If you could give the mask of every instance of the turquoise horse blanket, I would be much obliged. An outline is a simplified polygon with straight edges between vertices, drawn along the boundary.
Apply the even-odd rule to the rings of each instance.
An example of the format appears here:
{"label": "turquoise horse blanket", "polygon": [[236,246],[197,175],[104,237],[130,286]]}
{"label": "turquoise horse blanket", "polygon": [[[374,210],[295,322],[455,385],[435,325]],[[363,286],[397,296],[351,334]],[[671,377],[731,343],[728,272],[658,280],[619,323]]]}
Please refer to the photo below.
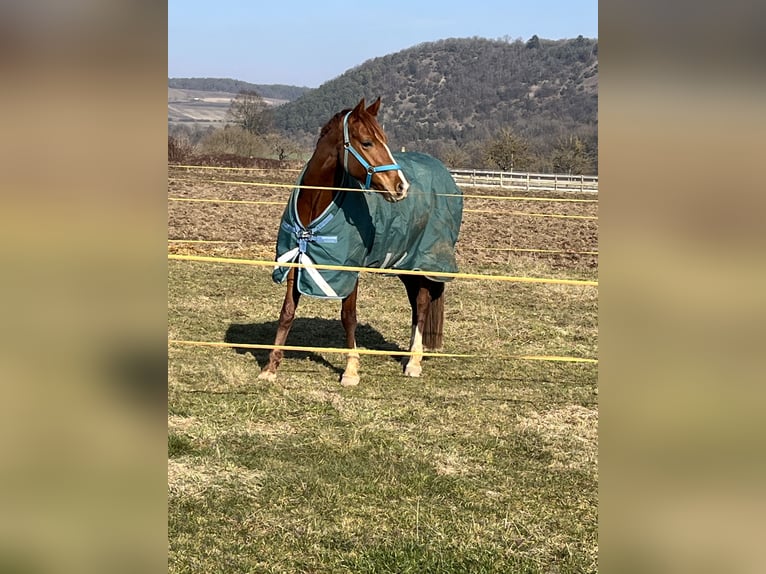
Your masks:
{"label": "turquoise horse blanket", "polygon": [[[351,293],[358,278],[359,272],[317,269],[316,265],[338,265],[356,267],[391,269],[394,275],[396,269],[455,273],[458,269],[455,257],[455,248],[462,220],[463,196],[446,167],[435,158],[421,153],[408,152],[392,154],[410,183],[407,198],[395,203],[387,202],[379,192],[363,191],[359,182],[346,173],[341,186],[351,190],[336,192],[333,201],[324,212],[305,228],[299,220],[297,213],[298,188],[294,189],[283,214],[277,239],[277,262],[299,262],[305,266],[297,269],[297,285],[300,293],[313,297],[343,299]],[[275,282],[284,283],[290,268],[276,265],[272,277]],[[448,281],[452,278],[432,277],[434,281]]]}

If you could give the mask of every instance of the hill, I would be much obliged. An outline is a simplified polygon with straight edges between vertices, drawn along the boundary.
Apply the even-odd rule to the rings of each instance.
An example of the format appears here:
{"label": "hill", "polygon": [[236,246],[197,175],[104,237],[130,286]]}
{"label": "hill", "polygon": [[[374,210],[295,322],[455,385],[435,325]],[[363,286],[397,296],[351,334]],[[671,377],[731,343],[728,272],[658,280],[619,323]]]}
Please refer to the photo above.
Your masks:
{"label": "hill", "polygon": [[369,100],[382,96],[381,120],[394,147],[402,146],[437,154],[449,145],[470,146],[473,142],[486,141],[507,128],[530,142],[535,149],[544,152],[550,151],[558,138],[573,135],[580,137],[595,151],[597,143],[598,44],[596,39],[544,40],[534,36],[527,42],[475,38],[449,39],[421,44],[399,52],[370,60],[290,102],[273,110],[274,127],[289,137],[314,142],[321,126],[336,112],[345,107],[353,107],[363,95]]}
{"label": "hill", "polygon": [[274,100],[293,101],[312,89],[312,88],[278,84],[256,84],[228,78],[168,78],[168,87],[172,89],[191,90],[209,92],[223,92],[235,95],[242,91],[256,91],[262,98]]}

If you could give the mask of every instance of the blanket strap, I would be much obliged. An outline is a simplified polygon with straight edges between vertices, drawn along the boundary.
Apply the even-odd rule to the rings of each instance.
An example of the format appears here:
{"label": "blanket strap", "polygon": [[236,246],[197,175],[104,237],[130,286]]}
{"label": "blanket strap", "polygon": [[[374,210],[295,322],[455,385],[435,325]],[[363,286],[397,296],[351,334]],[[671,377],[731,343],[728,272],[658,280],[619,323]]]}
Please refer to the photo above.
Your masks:
{"label": "blanket strap", "polygon": [[298,243],[299,253],[305,253],[309,242],[331,244],[335,244],[338,240],[338,236],[322,235],[315,234],[332,218],[330,216],[313,229],[307,229],[297,224],[292,225],[286,222],[282,222],[282,228],[294,235]]}
{"label": "blanket strap", "polygon": [[279,262],[292,262],[296,260],[303,265],[305,270],[314,282],[322,291],[327,297],[338,297],[337,293],[332,288],[322,276],[320,272],[315,268],[314,263],[306,252],[307,248],[309,242],[319,243],[334,244],[338,241],[337,236],[323,235],[317,235],[316,232],[326,225],[332,218],[334,214],[331,214],[311,229],[304,228],[299,224],[292,225],[283,221],[281,227],[292,234],[297,238],[298,246],[286,252],[276,260]]}

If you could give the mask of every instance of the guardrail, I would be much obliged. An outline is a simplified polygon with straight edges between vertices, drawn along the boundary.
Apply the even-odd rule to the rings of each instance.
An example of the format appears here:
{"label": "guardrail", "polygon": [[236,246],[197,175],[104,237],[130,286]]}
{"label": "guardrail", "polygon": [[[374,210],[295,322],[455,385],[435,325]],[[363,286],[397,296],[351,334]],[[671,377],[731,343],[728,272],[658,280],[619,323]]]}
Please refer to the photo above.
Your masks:
{"label": "guardrail", "polygon": [[450,171],[457,184],[481,187],[498,187],[517,190],[534,191],[582,192],[598,193],[598,176],[509,172],[462,169],[454,169]]}

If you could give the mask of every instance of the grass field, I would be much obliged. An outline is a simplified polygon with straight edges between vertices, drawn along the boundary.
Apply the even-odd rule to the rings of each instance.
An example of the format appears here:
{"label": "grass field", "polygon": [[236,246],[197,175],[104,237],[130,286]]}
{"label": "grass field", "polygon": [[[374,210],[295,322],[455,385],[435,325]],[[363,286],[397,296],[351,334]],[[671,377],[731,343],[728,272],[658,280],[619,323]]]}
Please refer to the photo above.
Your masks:
{"label": "grass field", "polygon": [[[540,362],[510,358],[519,354],[597,357],[597,288],[524,284],[457,279],[446,288],[445,352],[475,354],[472,358],[427,358],[421,380],[402,377],[400,357],[362,356],[361,385],[346,389],[337,383],[346,359],[341,355],[317,352],[287,352],[275,384],[256,379],[268,351],[170,346],[168,402],[169,572],[399,572],[595,572],[597,568],[597,367],[593,364]],[[462,272],[596,279],[597,267],[594,255],[524,254],[480,249],[487,246],[587,250],[596,248],[597,222],[502,215],[503,210],[552,211],[596,215],[596,203],[528,204],[466,199],[466,209],[492,209],[494,214],[466,213],[458,254]],[[265,268],[169,260],[168,338],[234,343],[272,343],[283,292]],[[230,244],[170,244],[174,252],[271,259],[281,206],[169,202],[169,238],[235,241]],[[366,274],[360,285],[358,345],[366,349],[405,350],[409,337],[409,307],[398,279]],[[285,189],[235,186],[209,181],[259,178],[171,168],[170,197],[286,199]],[[338,303],[302,298],[288,345],[343,347]],[[262,181],[292,181],[294,174],[263,174]]]}

